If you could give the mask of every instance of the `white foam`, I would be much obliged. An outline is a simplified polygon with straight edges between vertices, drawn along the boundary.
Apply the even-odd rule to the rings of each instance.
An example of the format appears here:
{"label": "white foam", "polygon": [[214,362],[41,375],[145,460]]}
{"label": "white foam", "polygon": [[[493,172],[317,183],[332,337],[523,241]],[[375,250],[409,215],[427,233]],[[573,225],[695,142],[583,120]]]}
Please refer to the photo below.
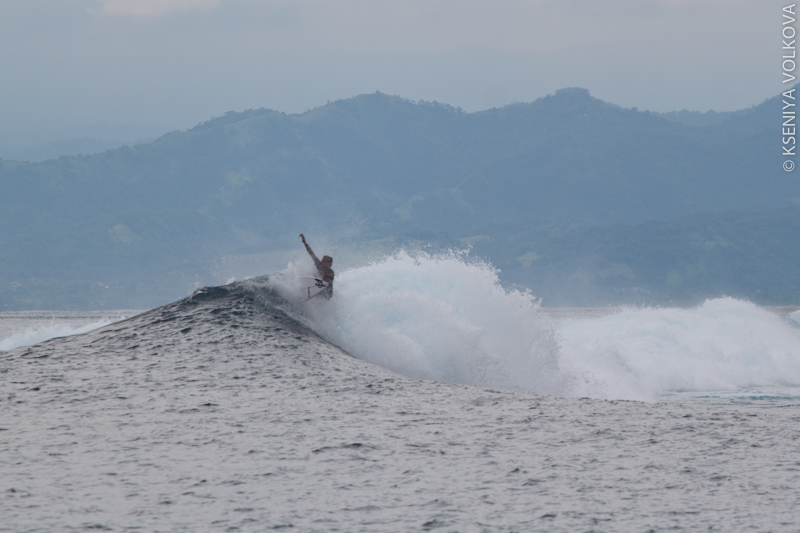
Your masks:
{"label": "white foam", "polygon": [[379,262],[337,273],[334,299],[301,303],[299,287],[293,287],[292,279],[313,274],[306,262],[291,264],[275,282],[282,294],[293,299],[321,335],[353,355],[411,377],[527,390],[539,393],[614,399],[654,400],[671,391],[717,391],[753,387],[800,387],[800,331],[787,321],[751,303],[730,298],[711,299],[696,309],[625,309],[613,315],[596,318],[570,318],[557,323],[549,319],[531,294],[501,287],[496,269],[486,263],[467,260],[464,254],[431,255],[400,253]]}
{"label": "white foam", "polygon": [[5,351],[46,341],[53,338],[74,335],[91,331],[114,322],[116,319],[105,319],[93,322],[89,324],[81,326],[75,326],[68,324],[54,322],[49,324],[26,328],[15,332],[0,341],[0,351]]}
{"label": "white foam", "polygon": [[[402,374],[418,378],[540,391],[551,394],[563,393],[566,387],[565,374],[558,369],[558,348],[550,322],[542,315],[538,302],[528,293],[504,290],[499,283],[496,269],[485,263],[467,261],[463,255],[455,253],[437,256],[401,252],[382,261],[337,273],[333,300],[305,302],[301,307],[322,336],[356,356]],[[290,295],[300,291],[287,280],[310,274],[305,265],[291,264],[278,282],[281,293]]]}
{"label": "white foam", "polygon": [[728,391],[747,388],[800,386],[800,332],[778,316],[749,302],[728,298],[708,300],[699,307],[691,309],[644,309],[630,308],[603,318],[565,320],[560,326],[562,364],[581,377],[574,393],[595,397],[651,400],[669,391]]}

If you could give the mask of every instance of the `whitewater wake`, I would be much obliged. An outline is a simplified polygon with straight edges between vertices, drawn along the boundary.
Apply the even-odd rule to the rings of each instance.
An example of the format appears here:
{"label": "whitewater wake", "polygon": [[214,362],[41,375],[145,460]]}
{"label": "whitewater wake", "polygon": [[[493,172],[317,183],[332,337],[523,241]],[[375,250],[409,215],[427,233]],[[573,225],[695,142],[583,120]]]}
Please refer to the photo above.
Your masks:
{"label": "whitewater wake", "polygon": [[713,299],[694,309],[656,308],[627,308],[603,317],[573,317],[558,321],[548,316],[531,293],[502,287],[496,269],[484,262],[471,260],[459,253],[436,255],[399,253],[377,262],[337,273],[334,298],[329,301],[314,299],[305,303],[297,279],[314,274],[307,262],[293,263],[269,280],[299,316],[322,337],[348,351],[352,355],[410,377],[530,391],[542,394],[653,401],[673,391],[726,391],[757,387],[800,387],[800,330],[796,323],[748,302],[729,298]]}

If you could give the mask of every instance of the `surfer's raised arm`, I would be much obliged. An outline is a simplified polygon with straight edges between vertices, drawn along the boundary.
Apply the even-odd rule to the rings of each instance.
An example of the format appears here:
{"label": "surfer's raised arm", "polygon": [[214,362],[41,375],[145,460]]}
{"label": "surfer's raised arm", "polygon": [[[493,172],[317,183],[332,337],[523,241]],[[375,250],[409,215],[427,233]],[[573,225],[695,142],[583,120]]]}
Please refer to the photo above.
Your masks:
{"label": "surfer's raised arm", "polygon": [[320,265],[320,263],[319,259],[316,256],[313,251],[307,243],[305,239],[304,234],[300,234],[300,237],[307,251],[310,255],[314,261],[314,262],[318,269]]}

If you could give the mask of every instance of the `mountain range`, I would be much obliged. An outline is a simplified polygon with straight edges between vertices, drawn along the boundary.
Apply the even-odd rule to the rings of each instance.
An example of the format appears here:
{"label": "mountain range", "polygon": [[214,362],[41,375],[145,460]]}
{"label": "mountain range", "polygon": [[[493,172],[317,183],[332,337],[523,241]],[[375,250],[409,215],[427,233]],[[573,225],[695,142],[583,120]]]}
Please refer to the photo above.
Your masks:
{"label": "mountain range", "polygon": [[655,113],[624,108],[593,98],[586,89],[570,88],[537,100],[474,113],[435,102],[413,101],[377,92],[337,101],[295,116],[267,109],[231,112],[185,131],[169,133],[150,143],[122,147],[97,154],[36,163],[0,160],[0,310],[152,307],[183,296],[196,285],[267,273],[301,252],[296,235],[303,231],[318,251],[334,250],[340,270],[401,247],[435,250],[469,248],[472,257],[485,258],[500,268],[502,282],[532,289],[548,305],[589,305],[624,304],[689,305],[708,297],[730,295],[775,305],[800,303],[797,244],[800,233],[800,181],[781,167],[781,95],[735,113]]}

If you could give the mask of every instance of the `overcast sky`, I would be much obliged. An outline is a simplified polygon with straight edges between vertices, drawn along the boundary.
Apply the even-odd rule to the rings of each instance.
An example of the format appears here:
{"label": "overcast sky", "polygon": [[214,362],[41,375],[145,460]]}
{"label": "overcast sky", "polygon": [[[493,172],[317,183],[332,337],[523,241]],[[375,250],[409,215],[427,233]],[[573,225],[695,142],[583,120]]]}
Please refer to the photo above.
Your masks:
{"label": "overcast sky", "polygon": [[654,110],[734,110],[757,104],[781,90],[781,8],[789,3],[772,0],[227,0],[0,0],[0,145],[22,144],[98,122],[124,122],[169,130],[184,129],[230,110],[265,107],[288,112],[301,112],[327,102],[377,90],[415,100],[435,100],[474,111],[518,101],[532,101],[564,87],[585,87],[596,97],[626,107]]}

